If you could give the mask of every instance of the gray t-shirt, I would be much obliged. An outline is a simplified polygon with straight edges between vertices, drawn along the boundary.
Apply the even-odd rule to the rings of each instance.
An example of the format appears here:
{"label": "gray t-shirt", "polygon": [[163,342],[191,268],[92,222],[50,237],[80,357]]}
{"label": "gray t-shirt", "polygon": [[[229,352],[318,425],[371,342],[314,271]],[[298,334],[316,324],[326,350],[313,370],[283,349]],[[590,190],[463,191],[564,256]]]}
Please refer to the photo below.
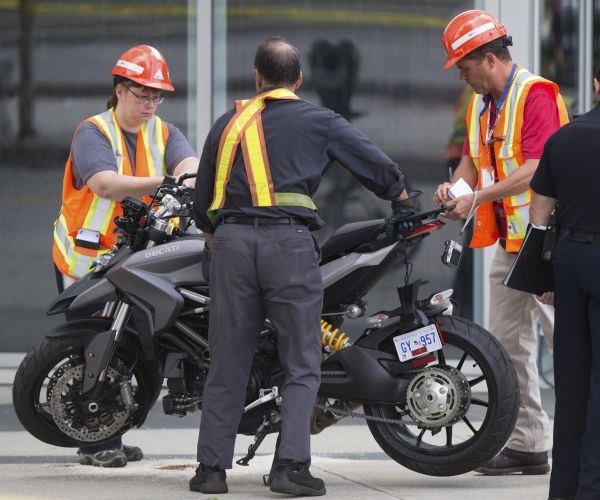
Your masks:
{"label": "gray t-shirt", "polygon": [[[118,171],[117,163],[109,140],[101,130],[94,124],[90,122],[83,122],[77,129],[71,149],[74,183],[75,189],[80,189],[91,176],[101,171]],[[169,135],[165,149],[165,162],[168,173],[172,174],[174,169],[179,163],[187,158],[197,156],[195,152],[181,131],[172,124],[168,123]],[[135,169],[137,138],[137,133],[133,133],[122,130],[134,173]]]}

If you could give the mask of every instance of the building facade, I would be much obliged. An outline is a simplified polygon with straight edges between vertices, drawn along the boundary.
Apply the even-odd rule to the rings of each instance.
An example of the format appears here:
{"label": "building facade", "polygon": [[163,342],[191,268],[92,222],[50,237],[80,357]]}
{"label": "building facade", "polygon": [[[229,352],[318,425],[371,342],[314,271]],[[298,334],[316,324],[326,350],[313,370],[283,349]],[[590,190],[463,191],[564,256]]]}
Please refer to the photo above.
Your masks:
{"label": "building facade", "polygon": [[[62,175],[74,129],[81,120],[104,110],[112,87],[110,71],[118,56],[131,45],[148,44],[157,47],[166,57],[176,91],[161,104],[158,114],[180,128],[199,152],[213,120],[233,105],[234,100],[254,94],[253,56],[256,45],[268,36],[281,35],[301,49],[305,83],[299,95],[341,113],[383,148],[402,168],[412,188],[423,190],[422,208],[430,207],[433,188],[447,178],[448,143],[453,129],[456,102],[463,88],[455,69],[444,72],[441,34],[449,20],[464,9],[483,8],[498,16],[514,36],[514,60],[558,82],[573,113],[581,113],[592,106],[591,77],[594,58],[600,49],[599,36],[600,0],[405,0],[401,1],[321,0],[119,0],[82,1],[0,0],[0,198],[5,202],[0,218],[3,230],[0,239],[0,351],[24,351],[39,340],[44,331],[61,320],[45,317],[45,309],[56,292],[51,255],[52,223],[60,207]],[[440,261],[444,239],[461,239],[458,225],[450,222],[441,233],[428,238],[409,256],[414,265],[411,277],[428,280],[424,292],[453,287],[468,280],[461,297],[466,313],[486,323],[487,273],[491,251],[475,253],[474,273],[444,269]],[[321,240],[346,221],[385,217],[390,205],[371,196],[339,166],[331,166],[315,199],[328,226],[316,237]],[[400,268],[368,296],[371,312],[396,306],[395,286],[403,282],[405,267]],[[358,320],[347,327],[352,333],[365,325]]]}

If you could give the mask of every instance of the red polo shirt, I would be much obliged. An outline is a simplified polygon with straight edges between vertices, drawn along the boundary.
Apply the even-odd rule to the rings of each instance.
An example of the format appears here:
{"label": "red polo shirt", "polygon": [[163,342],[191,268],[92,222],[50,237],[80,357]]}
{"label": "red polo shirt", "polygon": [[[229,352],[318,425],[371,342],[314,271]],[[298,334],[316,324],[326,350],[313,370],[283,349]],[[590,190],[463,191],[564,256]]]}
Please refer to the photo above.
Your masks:
{"label": "red polo shirt", "polygon": [[[545,142],[560,126],[560,122],[558,109],[553,91],[547,85],[537,84],[531,87],[525,102],[522,132],[522,149],[524,160],[541,158]],[[500,234],[500,244],[506,249],[506,217],[502,201],[497,199],[494,203],[494,210]],[[467,136],[463,145],[462,155],[469,155],[469,141]],[[491,106],[490,124],[495,122],[496,106]],[[495,168],[495,157],[492,155],[492,162]],[[495,177],[498,182],[498,175],[496,170]]]}

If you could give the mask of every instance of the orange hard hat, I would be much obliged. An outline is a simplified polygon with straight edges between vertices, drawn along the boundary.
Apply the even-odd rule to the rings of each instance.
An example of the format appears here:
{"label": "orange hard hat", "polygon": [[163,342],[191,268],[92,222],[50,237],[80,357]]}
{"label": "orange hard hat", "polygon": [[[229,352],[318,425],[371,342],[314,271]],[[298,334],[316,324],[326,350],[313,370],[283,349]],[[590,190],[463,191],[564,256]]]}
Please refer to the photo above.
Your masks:
{"label": "orange hard hat", "polygon": [[447,59],[444,69],[448,69],[465,56],[474,50],[491,41],[499,38],[505,36],[507,32],[506,28],[502,25],[491,15],[485,11],[477,10],[470,10],[460,14],[451,20],[444,31],[442,39],[446,53]]}
{"label": "orange hard hat", "polygon": [[169,91],[175,91],[171,82],[166,61],[160,52],[154,47],[147,45],[139,45],[131,48],[121,55],[117,61],[112,71],[112,76],[122,76],[144,86],[157,89]]}

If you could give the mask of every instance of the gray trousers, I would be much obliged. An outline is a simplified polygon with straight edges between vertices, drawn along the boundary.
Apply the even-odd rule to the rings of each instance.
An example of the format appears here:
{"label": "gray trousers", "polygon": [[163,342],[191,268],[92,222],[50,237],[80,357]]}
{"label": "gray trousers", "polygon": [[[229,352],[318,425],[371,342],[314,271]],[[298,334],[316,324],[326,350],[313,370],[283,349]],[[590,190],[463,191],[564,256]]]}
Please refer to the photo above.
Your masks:
{"label": "gray trousers", "polygon": [[505,287],[502,282],[516,258],[516,254],[507,252],[498,245],[490,273],[490,331],[501,343],[511,358],[518,377],[520,392],[520,407],[515,427],[507,443],[508,448],[524,452],[541,452],[550,449],[550,428],[548,416],[542,407],[537,364],[537,332],[534,326],[535,319],[539,321],[550,352],[553,348],[554,307],[540,303],[534,295]]}
{"label": "gray trousers", "polygon": [[310,417],[320,383],[320,368],[321,354],[319,321],[321,312],[323,292],[317,254],[311,234],[304,225],[261,225],[221,224],[216,229],[213,240],[210,279],[211,304],[209,329],[210,367],[204,391],[197,458],[201,464],[226,469],[231,468],[237,428],[242,414],[253,354],[259,334],[266,318],[270,319],[278,335],[278,354],[285,371],[285,383],[280,389],[282,396],[282,417],[281,440],[278,450],[279,458],[303,461],[310,459]]}

